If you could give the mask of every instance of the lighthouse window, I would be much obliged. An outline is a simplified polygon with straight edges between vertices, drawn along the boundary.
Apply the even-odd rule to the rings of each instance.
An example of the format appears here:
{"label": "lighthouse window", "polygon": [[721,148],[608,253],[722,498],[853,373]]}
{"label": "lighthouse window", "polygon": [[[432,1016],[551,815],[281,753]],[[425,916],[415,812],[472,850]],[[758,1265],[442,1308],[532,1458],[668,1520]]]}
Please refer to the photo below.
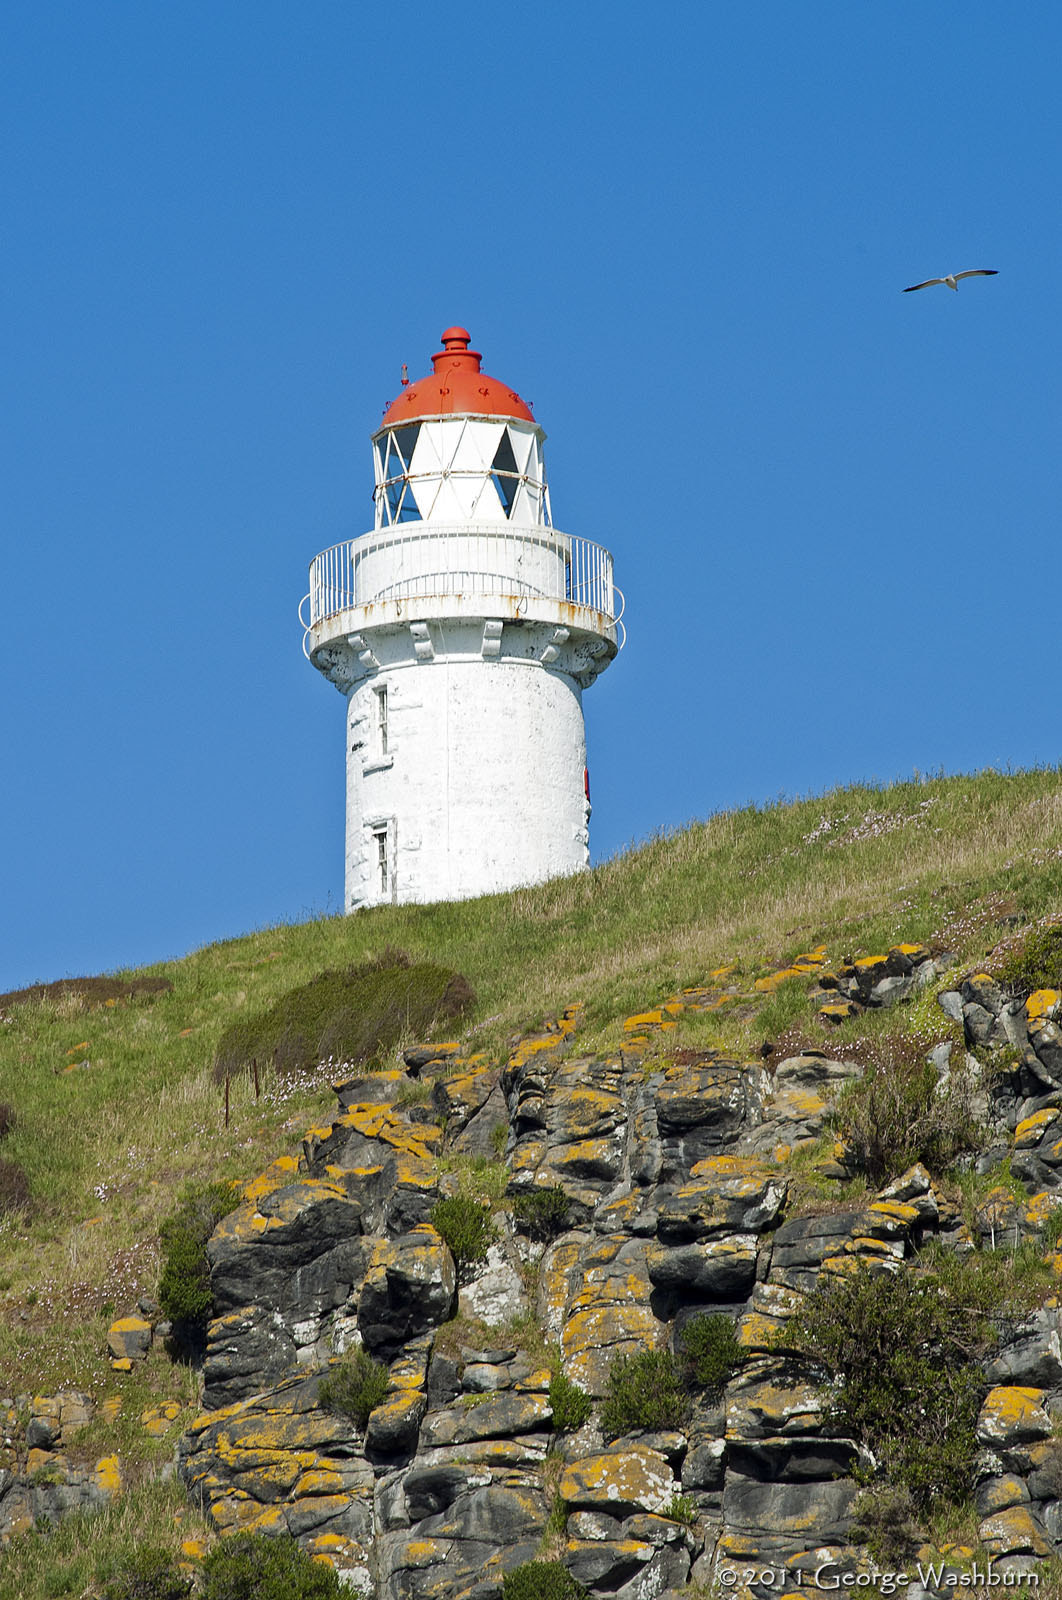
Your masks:
{"label": "lighthouse window", "polygon": [[508,429],[504,428],[492,465],[492,478],[507,517],[511,517],[519,482],[517,465]]}
{"label": "lighthouse window", "polygon": [[388,832],[386,826],[373,831],[379,890],[380,894],[387,896],[389,888]]}
{"label": "lighthouse window", "polygon": [[377,691],[377,724],[379,752],[382,756],[388,754],[388,691],[386,685],[382,685]]}

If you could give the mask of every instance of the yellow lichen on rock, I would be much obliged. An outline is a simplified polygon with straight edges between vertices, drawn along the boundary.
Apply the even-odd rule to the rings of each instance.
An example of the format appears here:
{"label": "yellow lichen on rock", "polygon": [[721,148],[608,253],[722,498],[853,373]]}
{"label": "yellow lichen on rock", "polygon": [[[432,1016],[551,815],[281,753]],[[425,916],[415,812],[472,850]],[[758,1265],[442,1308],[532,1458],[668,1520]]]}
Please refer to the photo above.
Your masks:
{"label": "yellow lichen on rock", "polygon": [[[377,1140],[398,1152],[425,1159],[436,1154],[442,1142],[442,1129],[430,1123],[411,1123],[393,1105],[372,1103],[353,1105],[325,1133],[325,1138],[331,1137],[338,1129],[347,1130],[364,1138]],[[314,1159],[310,1146],[312,1136],[308,1134],[303,1142],[309,1159]]]}
{"label": "yellow lichen on rock", "polygon": [[1026,1018],[1029,1023],[1039,1022],[1052,1016],[1062,1001],[1062,991],[1051,988],[1034,991],[1025,1002]]}
{"label": "yellow lichen on rock", "polygon": [[1023,1220],[1026,1230],[1041,1230],[1062,1204],[1062,1198],[1056,1192],[1040,1191],[1029,1198],[1023,1210]]}
{"label": "yellow lichen on rock", "polygon": [[583,1006],[583,1002],[577,1002],[566,1007],[557,1020],[549,1025],[545,1033],[532,1035],[520,1040],[508,1057],[508,1066],[511,1070],[523,1065],[536,1054],[556,1050],[576,1029]]}
{"label": "yellow lichen on rock", "polygon": [[565,1372],[581,1386],[596,1394],[604,1394],[609,1364],[615,1354],[631,1354],[655,1344],[660,1327],[648,1304],[618,1305],[608,1302],[576,1312],[564,1324],[561,1341]]}
{"label": "yellow lichen on rock", "polygon": [[118,1370],[130,1370],[127,1366],[117,1364],[141,1359],[146,1355],[152,1340],[152,1324],[142,1317],[133,1315],[116,1319],[108,1329],[107,1342],[113,1365]]}
{"label": "yellow lichen on rock", "polygon": [[978,1437],[983,1443],[999,1447],[1011,1447],[1018,1443],[1025,1443],[1051,1435],[1052,1424],[1042,1404],[1044,1389],[1028,1386],[998,1386],[990,1391],[983,1404],[978,1423]]}
{"label": "yellow lichen on rock", "polygon": [[255,1201],[295,1180],[299,1167],[298,1158],[287,1154],[276,1159],[260,1174],[242,1189],[243,1201]]}
{"label": "yellow lichen on rock", "polygon": [[796,956],[790,965],[755,981],[754,988],[761,993],[771,993],[788,980],[814,974],[821,970],[826,961],[826,945],[821,945],[810,951]]}
{"label": "yellow lichen on rock", "polygon": [[419,1569],[442,1562],[450,1551],[452,1541],[430,1538],[408,1540],[395,1553],[403,1568]]}
{"label": "yellow lichen on rock", "polygon": [[664,1019],[663,1011],[659,1008],[629,1016],[623,1021],[624,1032],[637,1032],[647,1027],[659,1027]]}
{"label": "yellow lichen on rock", "polygon": [[675,1480],[665,1458],[656,1451],[642,1446],[629,1446],[588,1455],[566,1466],[558,1483],[558,1494],[568,1507],[607,1512],[616,1516],[616,1509],[634,1511],[656,1512],[668,1505],[676,1490]]}
{"label": "yellow lichen on rock", "polygon": [[879,1216],[886,1220],[898,1224],[905,1231],[917,1224],[920,1214],[916,1206],[896,1200],[880,1200],[872,1202],[868,1208],[871,1214]]}
{"label": "yellow lichen on rock", "polygon": [[243,1524],[242,1531],[259,1534],[274,1535],[281,1535],[287,1532],[287,1523],[286,1508],[281,1505],[273,1505],[257,1511],[259,1513]]}
{"label": "yellow lichen on rock", "polygon": [[1016,1149],[1031,1148],[1039,1144],[1048,1126],[1058,1118],[1060,1114],[1058,1107],[1050,1107],[1041,1110],[1024,1119],[1017,1124],[1014,1135],[1014,1145]]}
{"label": "yellow lichen on rock", "polygon": [[341,1494],[344,1488],[343,1475],[339,1470],[319,1467],[315,1467],[301,1474],[295,1482],[293,1492],[295,1496],[332,1495]]}
{"label": "yellow lichen on rock", "polygon": [[165,1434],[172,1423],[179,1417],[182,1408],[177,1402],[171,1401],[142,1411],[140,1419],[144,1429],[151,1437],[160,1437]]}
{"label": "yellow lichen on rock", "polygon": [[1043,1559],[1054,1553],[1025,1505],[1012,1507],[984,1519],[979,1526],[980,1540],[991,1557],[1019,1554]]}
{"label": "yellow lichen on rock", "polygon": [[690,1169],[690,1180],[706,1178],[727,1179],[761,1179],[775,1176],[770,1167],[761,1157],[720,1154],[702,1158],[694,1163]]}
{"label": "yellow lichen on rock", "polygon": [[806,975],[803,970],[794,965],[755,980],[754,985],[755,990],[762,993],[771,993],[788,980]]}
{"label": "yellow lichen on rock", "polygon": [[112,1497],[121,1493],[124,1488],[124,1480],[118,1455],[111,1455],[97,1460],[94,1470],[94,1475],[97,1488],[104,1494]]}
{"label": "yellow lichen on rock", "polygon": [[770,1351],[774,1341],[784,1324],[782,1320],[764,1313],[754,1311],[745,1313],[739,1320],[736,1331],[737,1342],[745,1349],[751,1351]]}
{"label": "yellow lichen on rock", "polygon": [[859,1014],[859,1007],[851,1000],[829,1002],[819,1007],[818,1014],[826,1020],[835,1023],[843,1022]]}

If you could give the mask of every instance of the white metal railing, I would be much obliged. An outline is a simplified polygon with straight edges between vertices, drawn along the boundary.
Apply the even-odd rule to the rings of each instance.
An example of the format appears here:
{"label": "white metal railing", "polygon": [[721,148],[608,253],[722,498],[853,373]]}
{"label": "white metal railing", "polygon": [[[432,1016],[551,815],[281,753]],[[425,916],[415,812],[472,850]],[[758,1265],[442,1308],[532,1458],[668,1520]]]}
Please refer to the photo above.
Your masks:
{"label": "white metal railing", "polygon": [[622,594],[614,585],[611,553],[595,542],[562,534],[551,528],[496,529],[473,524],[431,526],[412,522],[342,542],[318,554],[309,568],[308,620],[299,615],[308,628],[344,610],[380,600],[441,597],[482,593],[560,599],[591,608],[618,624],[623,610]]}

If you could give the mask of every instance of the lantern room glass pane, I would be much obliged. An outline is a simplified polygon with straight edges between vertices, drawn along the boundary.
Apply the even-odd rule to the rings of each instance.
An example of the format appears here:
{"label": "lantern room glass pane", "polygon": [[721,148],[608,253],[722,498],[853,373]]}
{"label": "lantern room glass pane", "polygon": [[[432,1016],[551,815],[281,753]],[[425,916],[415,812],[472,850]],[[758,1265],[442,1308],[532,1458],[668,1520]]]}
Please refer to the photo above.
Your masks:
{"label": "lantern room glass pane", "polygon": [[392,523],[399,520],[399,512],[401,504],[403,491],[405,486],[403,478],[394,479],[386,485],[385,494],[385,502],[387,510],[387,521]]}
{"label": "lantern room glass pane", "polygon": [[408,470],[411,463],[420,429],[420,423],[414,423],[396,430],[392,435],[393,442],[401,454],[405,469],[395,467],[391,470]]}
{"label": "lantern room glass pane", "polygon": [[517,465],[510,438],[508,428],[504,428],[492,464],[492,478],[502,503],[507,518],[511,516],[518,486]]}
{"label": "lantern room glass pane", "polygon": [[[404,489],[398,511],[394,520],[401,523],[421,520],[420,513],[415,497],[412,485],[405,481]],[[401,482],[394,486],[399,489],[404,488]]]}

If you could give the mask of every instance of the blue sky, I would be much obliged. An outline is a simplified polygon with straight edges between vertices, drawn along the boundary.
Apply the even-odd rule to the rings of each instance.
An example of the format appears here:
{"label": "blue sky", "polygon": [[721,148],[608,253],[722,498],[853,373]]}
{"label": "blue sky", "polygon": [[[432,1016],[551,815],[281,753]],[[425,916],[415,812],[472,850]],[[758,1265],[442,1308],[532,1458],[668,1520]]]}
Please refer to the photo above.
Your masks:
{"label": "blue sky", "polygon": [[[487,369],[529,397],[544,428],[556,524],[610,546],[627,603],[628,648],[586,697],[597,857],[716,809],[868,779],[1060,760],[1056,534],[1059,498],[1060,12],[1041,6],[810,3],[536,4],[183,3],[16,4],[8,10],[0,78],[0,520],[3,560],[0,986],[157,960],[255,927],[339,908],[342,872],[342,700],[302,659],[296,609],[314,553],[371,525],[369,436],[407,363],[420,377],[445,325],[467,325]],[[903,285],[968,265],[999,268],[999,277],[903,296]]]}

